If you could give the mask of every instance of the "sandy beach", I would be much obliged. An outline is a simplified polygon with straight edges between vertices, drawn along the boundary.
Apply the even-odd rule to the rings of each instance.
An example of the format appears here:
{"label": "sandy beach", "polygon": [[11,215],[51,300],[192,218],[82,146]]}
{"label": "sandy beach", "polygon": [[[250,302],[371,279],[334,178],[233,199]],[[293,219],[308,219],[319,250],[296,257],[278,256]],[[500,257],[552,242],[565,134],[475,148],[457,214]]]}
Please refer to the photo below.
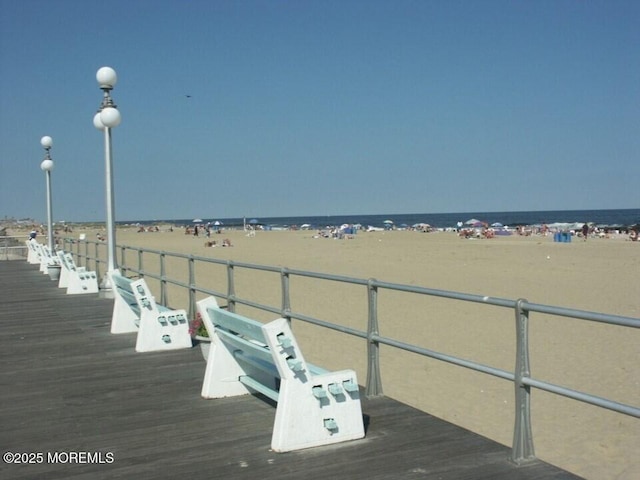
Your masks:
{"label": "sandy beach", "polygon": [[[351,239],[316,238],[315,231],[260,231],[252,238],[242,231],[226,230],[209,238],[186,235],[183,229],[162,226],[159,232],[137,233],[135,228],[119,228],[116,243],[214,258],[319,272],[511,299],[525,298],[531,302],[640,318],[640,242],[630,242],[625,235],[555,244],[552,236],[508,236],[489,239],[463,239],[450,232],[417,233],[412,231],[360,232]],[[532,377],[637,406],[640,402],[640,372],[637,365],[640,352],[640,331],[533,313],[530,318],[530,346]],[[513,431],[514,387],[509,382],[383,346],[381,354],[383,393],[511,447]],[[534,441],[537,457],[592,480],[640,479],[640,462],[636,451],[640,441],[640,420],[535,390],[532,399]],[[379,294],[379,321],[381,335],[511,371],[515,362],[515,324],[512,310],[382,290]],[[367,300],[365,287],[293,277],[291,281],[292,310],[366,331]],[[356,368],[361,385],[366,381],[366,344],[360,339],[322,332],[325,340],[319,342],[319,328],[294,322],[294,329],[308,360],[330,368]],[[280,281],[277,275],[236,271],[236,295],[276,306],[280,305]],[[219,291],[226,291],[224,267],[197,270],[197,284]],[[168,275],[187,280],[187,260],[167,259]],[[172,288],[168,294],[172,306],[187,308],[186,293]],[[157,272],[157,257],[145,256],[144,269]],[[219,246],[226,237],[233,246],[205,248],[205,240],[215,240]],[[89,239],[96,239],[96,231],[75,230],[73,237],[85,232]],[[137,261],[133,254],[127,261],[134,267]],[[260,320],[271,319],[263,311]]]}

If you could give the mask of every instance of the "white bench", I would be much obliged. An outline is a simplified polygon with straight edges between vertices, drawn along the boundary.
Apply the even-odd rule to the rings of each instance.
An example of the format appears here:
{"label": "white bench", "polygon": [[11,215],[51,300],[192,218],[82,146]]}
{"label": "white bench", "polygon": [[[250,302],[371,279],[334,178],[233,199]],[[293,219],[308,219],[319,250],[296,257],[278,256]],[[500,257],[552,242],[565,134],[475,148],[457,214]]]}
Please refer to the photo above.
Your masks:
{"label": "white bench", "polygon": [[114,293],[114,308],[112,316],[111,334],[138,332],[135,350],[139,352],[192,348],[192,343],[186,311],[181,309],[177,310],[170,309],[162,305],[157,304],[144,279],[134,280],[120,275],[119,271],[110,274]]}
{"label": "white bench", "polygon": [[97,275],[95,271],[87,271],[85,267],[77,267],[71,253],[66,253],[61,250],[56,252],[61,268],[60,277],[58,287],[67,289],[67,294],[77,294],[98,293],[99,289]]}
{"label": "white bench", "polygon": [[329,372],[306,362],[287,320],[283,318],[264,324],[220,308],[213,296],[197,302],[197,307],[212,340],[201,395],[206,398],[220,398],[259,392],[277,403],[271,446],[274,451],[283,452],[336,443],[364,437],[364,428],[356,373],[352,370]]}
{"label": "white bench", "polygon": [[59,261],[57,257],[52,255],[50,251],[48,246],[41,244],[34,240],[32,240],[30,245],[34,248],[39,261],[40,267],[40,271],[45,274],[48,274],[48,267],[51,265],[59,265]]}
{"label": "white bench", "polygon": [[28,248],[27,260],[29,264],[41,264],[39,250],[37,246],[39,243],[34,239],[30,239],[25,241]]}

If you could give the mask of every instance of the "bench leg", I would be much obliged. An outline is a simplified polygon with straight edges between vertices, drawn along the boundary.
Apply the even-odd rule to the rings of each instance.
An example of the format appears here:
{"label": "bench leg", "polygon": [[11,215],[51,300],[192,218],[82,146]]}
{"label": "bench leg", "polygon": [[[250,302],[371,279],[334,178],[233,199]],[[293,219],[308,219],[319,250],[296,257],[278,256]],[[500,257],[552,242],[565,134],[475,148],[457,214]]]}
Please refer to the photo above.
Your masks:
{"label": "bench leg", "polygon": [[62,264],[61,272],[58,285],[58,288],[67,288],[69,283],[69,271],[64,264],[63,266]]}
{"label": "bench leg", "polygon": [[144,352],[168,350],[172,350],[192,347],[192,341],[189,329],[189,324],[186,311],[181,309],[177,310],[159,309],[144,278],[131,282],[131,286],[137,301],[140,311],[140,321],[135,350],[139,352]]}
{"label": "bench leg", "polygon": [[[274,451],[283,452],[336,443],[364,437],[364,428],[356,374],[352,369],[315,375],[310,372],[292,369],[288,360],[295,357],[302,365],[306,365],[298,344],[286,319],[277,319],[263,326],[263,330],[281,377],[280,388],[271,446]],[[318,396],[314,395],[314,389],[318,392]]]}
{"label": "bench leg", "polygon": [[[359,392],[349,392],[344,389],[336,394],[328,393],[326,397],[319,399],[312,394],[312,386],[308,385],[301,388],[290,380],[282,380],[272,438],[271,448],[278,453],[337,443],[362,438],[365,434]],[[341,371],[313,377],[313,384],[329,391],[329,385],[341,385],[345,382],[355,380],[355,371]]]}
{"label": "bench leg", "polygon": [[203,398],[219,398],[243,395],[251,393],[248,387],[241,383],[239,379],[242,376],[247,375],[247,372],[241,368],[234,356],[226,347],[221,340],[214,336],[211,345],[203,382],[201,394]]}
{"label": "bench leg", "polygon": [[137,332],[139,319],[133,312],[129,306],[120,296],[116,295],[114,301],[114,308],[112,316],[111,329],[111,333],[114,334],[128,333]]}
{"label": "bench leg", "polygon": [[189,326],[186,310],[175,310],[160,312],[151,312],[146,310],[142,310],[136,344],[135,350],[138,352],[145,352],[167,350],[172,350],[192,347],[192,340],[189,331]]}
{"label": "bench leg", "polygon": [[79,294],[98,293],[99,289],[96,272],[92,271],[86,271],[80,272],[76,271],[68,272],[68,277],[67,294]]}

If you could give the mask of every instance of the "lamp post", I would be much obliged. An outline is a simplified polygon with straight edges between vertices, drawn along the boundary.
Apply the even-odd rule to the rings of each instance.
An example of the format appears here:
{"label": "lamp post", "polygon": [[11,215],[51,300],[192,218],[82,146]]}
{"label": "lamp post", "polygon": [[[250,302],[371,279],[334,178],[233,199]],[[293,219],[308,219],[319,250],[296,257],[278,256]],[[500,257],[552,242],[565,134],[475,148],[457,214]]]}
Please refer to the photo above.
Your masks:
{"label": "lamp post", "polygon": [[53,142],[51,136],[43,136],[41,139],[41,144],[45,150],[45,157],[40,166],[45,173],[46,177],[47,207],[47,218],[48,246],[51,254],[54,254],[53,226],[52,221],[52,200],[51,177],[51,172],[54,167],[54,163],[51,158],[50,152]]}
{"label": "lamp post", "polygon": [[104,290],[112,290],[110,274],[117,270],[116,253],[115,224],[115,207],[113,183],[113,172],[111,142],[111,129],[119,125],[121,121],[121,116],[110,94],[117,81],[117,75],[114,69],[104,66],[97,71],[96,78],[100,88],[103,92],[103,100],[93,120],[94,126],[99,130],[104,131],[105,139],[105,173],[107,241],[107,269],[101,285]]}

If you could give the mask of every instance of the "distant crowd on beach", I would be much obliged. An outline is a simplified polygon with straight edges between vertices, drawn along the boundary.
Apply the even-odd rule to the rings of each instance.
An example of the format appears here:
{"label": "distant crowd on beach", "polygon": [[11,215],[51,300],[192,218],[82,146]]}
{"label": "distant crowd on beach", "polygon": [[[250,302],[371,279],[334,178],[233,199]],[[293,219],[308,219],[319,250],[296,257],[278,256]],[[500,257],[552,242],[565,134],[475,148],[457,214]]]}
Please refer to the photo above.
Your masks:
{"label": "distant crowd on beach", "polygon": [[[475,224],[464,224],[460,221],[456,227],[448,229],[439,229],[427,224],[418,224],[399,228],[394,225],[389,224],[382,228],[370,227],[364,227],[360,225],[345,224],[339,227],[318,228],[312,238],[349,239],[354,239],[358,231],[366,233],[391,230],[403,230],[427,233],[441,231],[455,231],[459,237],[466,239],[489,239],[499,236],[515,235],[520,236],[545,236],[553,235],[559,232],[567,233],[573,237],[585,240],[589,238],[617,238],[628,235],[628,240],[636,242],[640,236],[640,225],[618,228],[598,226],[592,223],[525,225],[510,227],[495,224],[491,225],[479,221]],[[185,235],[210,238],[212,234],[222,234],[224,226],[207,223],[182,226]],[[205,247],[226,246],[231,246],[230,240],[226,237],[222,242],[206,240]],[[248,236],[255,236],[256,229],[269,230],[262,226],[246,225],[244,229]],[[138,232],[160,232],[158,225],[149,226],[138,225]],[[310,230],[309,226],[305,225],[301,227],[291,226],[286,230]],[[72,232],[71,228],[65,225],[65,232]],[[168,231],[173,232],[174,228],[170,226]],[[40,228],[44,233],[44,227]]]}
{"label": "distant crowd on beach", "polygon": [[[232,246],[229,237],[222,240],[211,240],[212,235],[220,235],[227,230],[243,230],[247,237],[254,237],[257,231],[282,230],[310,230],[315,238],[349,240],[357,238],[358,233],[366,235],[377,232],[392,231],[407,231],[424,233],[441,232],[455,233],[461,239],[490,239],[500,236],[539,236],[543,237],[554,236],[560,232],[571,237],[585,241],[589,239],[622,239],[636,243],[640,237],[640,224],[625,226],[609,226],[597,225],[591,222],[563,223],[532,225],[506,226],[473,220],[464,223],[458,222],[457,226],[449,228],[437,228],[425,223],[397,226],[389,222],[383,227],[375,227],[356,224],[345,224],[338,226],[314,227],[310,225],[292,226],[285,227],[256,224],[226,227],[219,223],[210,223],[179,225],[145,225],[138,223],[127,226],[136,228],[137,233],[172,232],[177,229],[194,238],[205,238],[204,247]],[[21,229],[30,229],[33,234],[46,235],[46,225],[26,224]],[[71,225],[56,225],[54,237],[64,236],[74,231]],[[102,228],[96,235],[98,241],[106,241],[103,225],[94,225]],[[74,228],[82,228],[75,224]]]}
{"label": "distant crowd on beach", "polygon": [[504,227],[495,228],[485,224],[480,226],[472,227],[466,227],[458,226],[458,235],[463,238],[492,238],[498,235],[510,235],[515,234],[519,236],[548,236],[560,232],[567,233],[572,236],[583,239],[585,241],[589,238],[611,238],[612,235],[618,236],[627,233],[630,241],[637,241],[640,235],[637,227],[623,230],[608,228],[601,228],[593,224],[585,223],[578,227],[575,223],[572,229],[552,227],[547,225],[535,226],[519,226],[512,229],[508,229]]}

